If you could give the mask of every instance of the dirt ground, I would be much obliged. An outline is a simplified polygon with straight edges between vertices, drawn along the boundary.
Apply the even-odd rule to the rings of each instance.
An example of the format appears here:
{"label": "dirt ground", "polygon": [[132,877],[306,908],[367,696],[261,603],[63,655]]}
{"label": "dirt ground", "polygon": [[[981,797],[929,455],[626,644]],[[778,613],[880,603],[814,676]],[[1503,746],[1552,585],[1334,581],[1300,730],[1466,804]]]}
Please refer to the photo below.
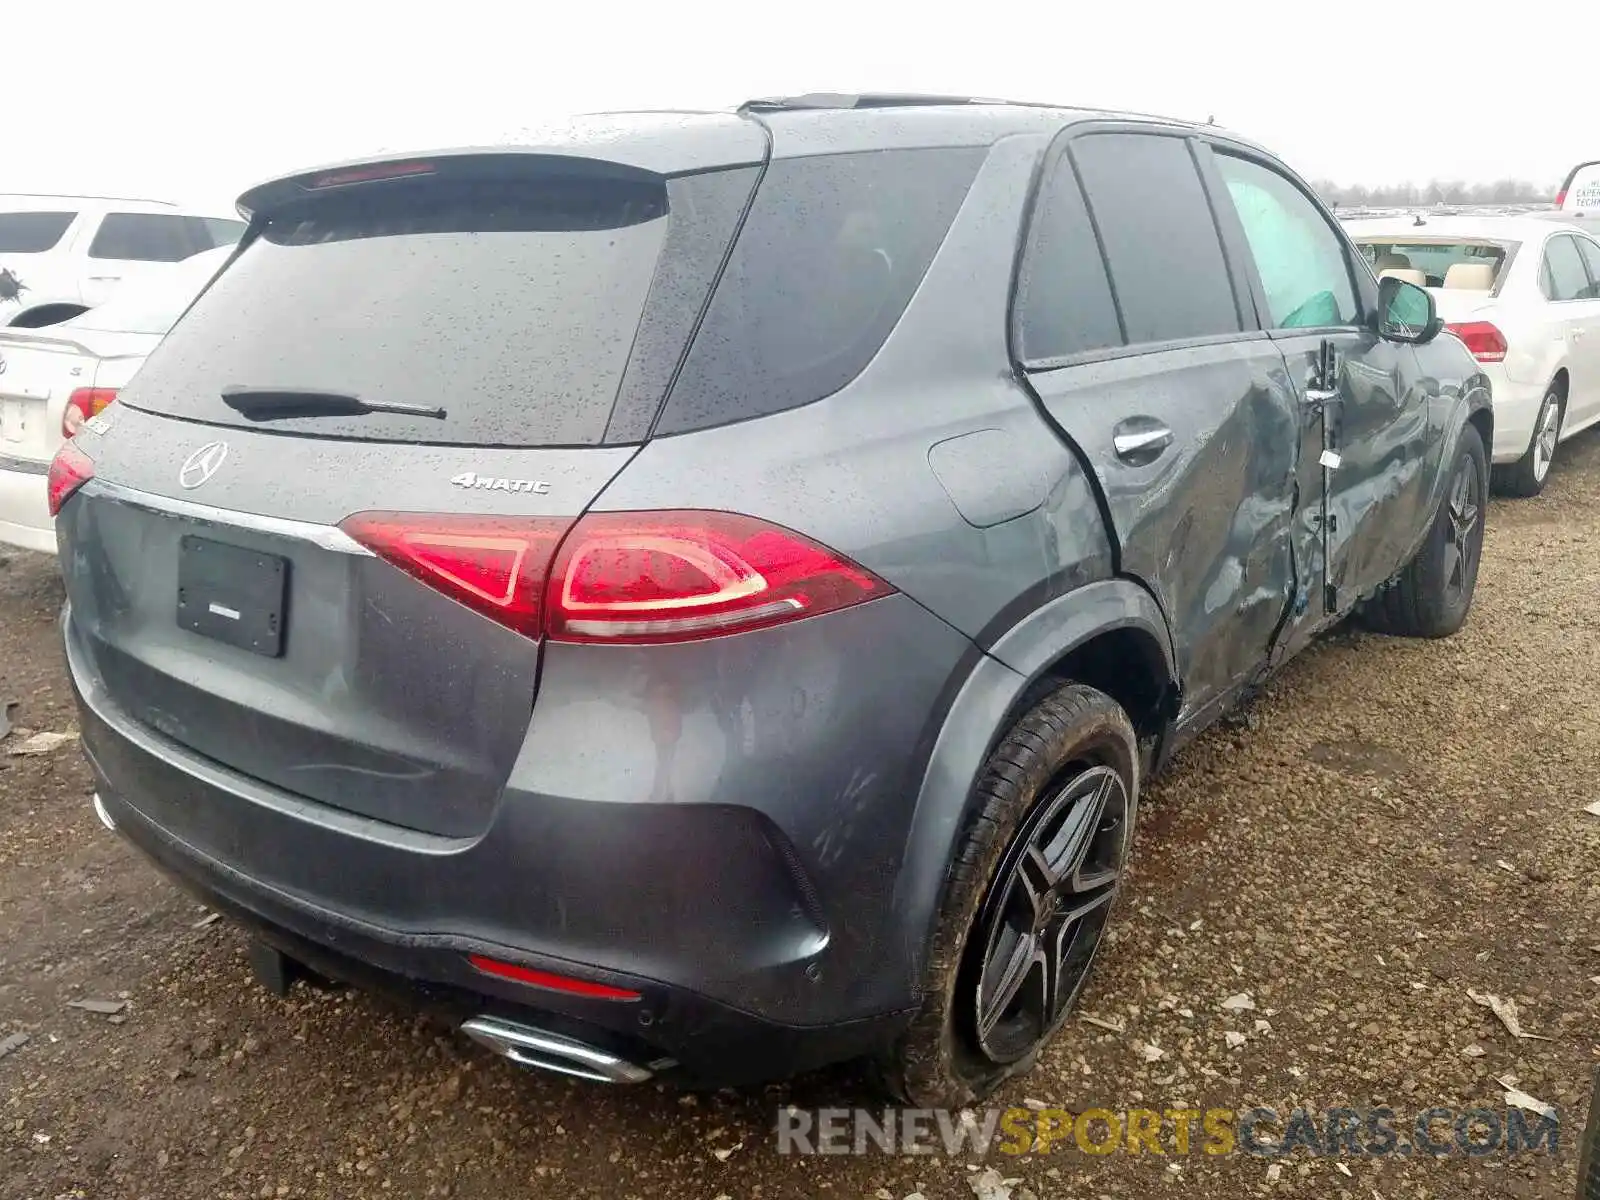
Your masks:
{"label": "dirt ground", "polygon": [[[1389,1105],[1405,1118],[1430,1106],[1504,1108],[1502,1077],[1563,1113],[1560,1154],[1339,1157],[1085,1155],[1068,1142],[1047,1156],[780,1156],[773,1131],[779,1105],[876,1104],[850,1069],[755,1093],[689,1096],[656,1087],[614,1091],[521,1073],[417,1017],[354,994],[305,991],[281,1002],[251,984],[241,936],[163,881],[92,815],[89,776],[73,745],[35,757],[0,756],[0,1044],[29,1039],[0,1058],[0,1200],[279,1197],[700,1197],[984,1198],[1284,1195],[1346,1200],[1574,1196],[1574,1154],[1600,1049],[1600,818],[1582,811],[1600,795],[1600,435],[1569,442],[1542,499],[1495,503],[1475,606],[1465,631],[1439,644],[1340,634],[1294,663],[1245,717],[1205,736],[1146,795],[1132,881],[1080,1011],[1126,1031],[1075,1020],[1031,1076],[1007,1089],[1002,1102],[1083,1108]],[[17,553],[0,571],[0,700],[15,699],[14,725],[68,731],[74,721],[53,627],[61,593],[51,560]],[[1526,1030],[1549,1040],[1517,1039],[1467,989],[1514,998]],[[68,1006],[81,998],[128,1001],[114,1016]],[[1256,1011],[1225,1012],[1221,1001],[1246,991]]]}

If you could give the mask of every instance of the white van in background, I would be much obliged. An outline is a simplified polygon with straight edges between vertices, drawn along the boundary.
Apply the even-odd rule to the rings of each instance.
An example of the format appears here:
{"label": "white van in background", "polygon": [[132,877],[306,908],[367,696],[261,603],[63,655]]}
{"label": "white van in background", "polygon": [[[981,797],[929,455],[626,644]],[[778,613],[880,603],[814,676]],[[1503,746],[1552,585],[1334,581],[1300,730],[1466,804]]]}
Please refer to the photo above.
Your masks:
{"label": "white van in background", "polygon": [[1600,216],[1600,160],[1580,163],[1569,172],[1556,197],[1555,207],[1563,212],[1575,214],[1584,213]]}
{"label": "white van in background", "polygon": [[189,211],[169,202],[105,197],[17,194],[0,194],[0,326],[35,328],[56,324],[102,304],[124,283],[169,274],[176,264],[198,253],[238,242],[246,226],[236,215]]}

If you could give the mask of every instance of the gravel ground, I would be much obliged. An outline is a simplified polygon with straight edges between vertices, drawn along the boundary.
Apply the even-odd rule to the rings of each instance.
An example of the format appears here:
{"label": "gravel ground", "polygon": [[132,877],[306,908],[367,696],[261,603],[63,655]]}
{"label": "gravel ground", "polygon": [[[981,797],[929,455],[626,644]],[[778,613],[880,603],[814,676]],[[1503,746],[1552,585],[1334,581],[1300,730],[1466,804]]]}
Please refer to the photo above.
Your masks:
{"label": "gravel ground", "polygon": [[[1292,664],[1245,717],[1202,738],[1147,795],[1130,888],[1081,1009],[1126,1031],[1076,1021],[1003,1101],[1105,1109],[1387,1104],[1405,1117],[1431,1105],[1503,1108],[1501,1076],[1563,1112],[1562,1154],[1381,1158],[1087,1155],[1067,1143],[1048,1156],[812,1157],[777,1154],[772,1130],[778,1105],[875,1103],[850,1069],[755,1093],[688,1096],[653,1087],[620,1092],[519,1073],[431,1024],[356,994],[305,992],[280,1002],[251,985],[241,937],[163,881],[92,817],[87,773],[73,746],[37,757],[0,757],[0,1049],[18,1032],[30,1039],[0,1059],[0,1200],[136,1197],[723,1197],[1004,1197],[1256,1196],[1339,1198],[1572,1197],[1575,1142],[1600,1054],[1600,818],[1584,814],[1600,780],[1600,732],[1594,686],[1600,663],[1600,436],[1570,442],[1542,499],[1494,505],[1475,608],[1463,633],[1437,645],[1340,634]],[[67,730],[73,718],[52,627],[60,593],[50,560],[19,554],[0,570],[0,700],[20,700],[11,720],[30,729]],[[1550,1040],[1514,1039],[1468,989],[1514,998],[1527,1030]],[[80,998],[127,1000],[115,1016],[67,1006]],[[1248,991],[1257,1009],[1230,1014],[1220,1002]]]}

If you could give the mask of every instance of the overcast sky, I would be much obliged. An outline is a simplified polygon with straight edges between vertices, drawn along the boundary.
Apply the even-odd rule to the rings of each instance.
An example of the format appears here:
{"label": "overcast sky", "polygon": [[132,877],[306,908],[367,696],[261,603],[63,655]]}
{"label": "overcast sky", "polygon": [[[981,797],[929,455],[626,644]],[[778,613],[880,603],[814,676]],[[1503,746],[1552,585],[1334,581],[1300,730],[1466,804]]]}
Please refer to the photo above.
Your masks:
{"label": "overcast sky", "polygon": [[0,40],[0,190],[133,192],[230,209],[238,192],[267,175],[370,152],[476,142],[495,132],[575,112],[638,107],[726,107],[750,96],[820,90],[912,90],[1015,97],[1207,118],[1264,142],[1306,175],[1351,182],[1518,177],[1553,186],[1577,160],[1600,158],[1592,57],[1561,70],[1562,46],[1595,45],[1583,32],[1600,33],[1600,6],[1583,1],[1560,9],[1565,41],[1544,21],[1509,19],[1506,3],[1312,5],[1294,0],[1075,4],[1001,0],[957,5],[791,0],[785,3],[492,3],[487,0],[280,0],[258,6],[214,0],[8,0]]}

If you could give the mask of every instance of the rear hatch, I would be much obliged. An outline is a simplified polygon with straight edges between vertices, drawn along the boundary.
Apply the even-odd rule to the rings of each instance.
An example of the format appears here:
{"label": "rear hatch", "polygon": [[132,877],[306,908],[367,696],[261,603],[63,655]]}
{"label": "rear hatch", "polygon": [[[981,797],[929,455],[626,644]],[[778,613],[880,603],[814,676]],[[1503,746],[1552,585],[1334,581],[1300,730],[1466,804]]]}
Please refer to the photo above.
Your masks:
{"label": "rear hatch", "polygon": [[731,117],[682,118],[644,138],[610,137],[599,159],[566,147],[546,153],[466,153],[355,166],[264,186],[244,198],[256,217],[238,255],[187,312],[119,399],[106,433],[79,435],[97,476],[61,510],[71,617],[68,650],[121,710],[193,752],[305,798],[434,834],[469,837],[485,828],[531,721],[540,644],[521,584],[543,566],[557,539],[636,452],[690,336],[754,186],[767,146],[759,128]]}

